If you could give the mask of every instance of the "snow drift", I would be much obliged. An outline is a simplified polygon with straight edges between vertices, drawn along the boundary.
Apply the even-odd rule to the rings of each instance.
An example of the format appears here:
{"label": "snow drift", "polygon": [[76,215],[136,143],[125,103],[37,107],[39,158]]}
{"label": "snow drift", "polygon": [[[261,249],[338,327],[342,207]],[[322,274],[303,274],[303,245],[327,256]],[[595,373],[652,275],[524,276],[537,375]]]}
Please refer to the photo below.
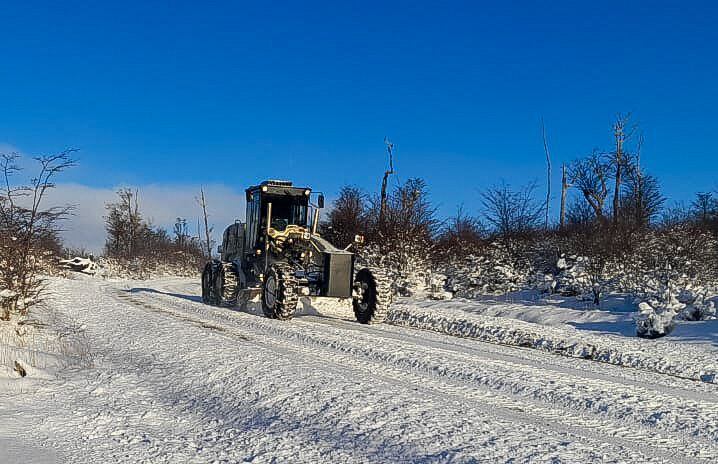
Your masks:
{"label": "snow drift", "polygon": [[718,363],[709,353],[681,344],[622,338],[608,335],[590,334],[568,327],[550,327],[504,318],[479,315],[457,314],[453,311],[434,308],[426,310],[407,304],[397,304],[389,314],[387,322],[397,325],[432,331],[454,336],[477,339],[485,342],[531,348],[557,354],[650,371],[703,382],[717,383]]}

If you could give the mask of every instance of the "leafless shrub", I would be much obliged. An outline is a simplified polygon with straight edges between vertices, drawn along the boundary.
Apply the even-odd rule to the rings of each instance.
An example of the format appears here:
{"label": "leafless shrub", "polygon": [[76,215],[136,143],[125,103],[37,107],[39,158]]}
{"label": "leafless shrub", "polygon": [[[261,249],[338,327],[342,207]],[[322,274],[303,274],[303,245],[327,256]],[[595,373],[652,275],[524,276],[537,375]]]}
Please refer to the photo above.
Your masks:
{"label": "leafless shrub", "polygon": [[588,205],[592,208],[595,217],[601,221],[604,217],[604,212],[605,202],[609,192],[608,187],[608,183],[610,176],[609,170],[610,166],[599,152],[595,151],[585,158],[574,161],[570,166],[569,173],[572,185],[580,191]]}
{"label": "leafless shrub", "polygon": [[72,206],[58,206],[46,208],[44,202],[48,191],[55,187],[54,180],[59,174],[75,165],[71,150],[59,154],[34,158],[38,166],[37,173],[25,184],[17,184],[17,177],[23,172],[19,165],[20,155],[13,153],[0,155],[0,170],[3,184],[0,188],[0,290],[2,294],[0,298],[0,319],[9,320],[12,315],[26,316],[31,307],[41,302],[46,283],[42,277],[43,270],[50,262],[50,257],[60,253],[62,248],[59,238],[60,222],[71,214]]}
{"label": "leafless shrub", "polygon": [[517,190],[513,190],[508,184],[502,183],[484,191],[481,195],[484,212],[484,218],[498,236],[504,238],[514,238],[529,235],[539,227],[543,206],[536,201],[534,196],[536,185],[531,183]]}
{"label": "leafless shrub", "polygon": [[338,246],[347,246],[353,242],[355,235],[366,235],[368,228],[368,195],[356,186],[346,186],[341,189],[339,196],[334,202],[330,211],[329,211],[327,220],[322,226],[323,233],[327,238]]}
{"label": "leafless shrub", "polygon": [[485,228],[479,219],[466,214],[462,206],[458,208],[456,215],[450,218],[444,225],[436,239],[437,249],[436,257],[440,260],[449,257],[459,257],[477,253],[485,246],[487,234]]}
{"label": "leafless shrub", "polygon": [[424,179],[412,178],[395,188],[391,193],[388,199],[383,223],[379,221],[381,206],[375,200],[369,212],[369,224],[376,224],[376,227],[371,227],[368,232],[370,237],[374,242],[383,244],[388,247],[387,251],[395,251],[404,247],[408,244],[429,245],[440,222],[436,218],[436,211],[429,201],[428,189]]}
{"label": "leafless shrub", "polygon": [[659,182],[657,178],[651,175],[641,173],[640,169],[635,165],[628,165],[625,172],[626,176],[623,182],[623,192],[620,199],[619,220],[623,225],[645,230],[652,223],[656,220],[665,202],[665,197],[662,195]]}

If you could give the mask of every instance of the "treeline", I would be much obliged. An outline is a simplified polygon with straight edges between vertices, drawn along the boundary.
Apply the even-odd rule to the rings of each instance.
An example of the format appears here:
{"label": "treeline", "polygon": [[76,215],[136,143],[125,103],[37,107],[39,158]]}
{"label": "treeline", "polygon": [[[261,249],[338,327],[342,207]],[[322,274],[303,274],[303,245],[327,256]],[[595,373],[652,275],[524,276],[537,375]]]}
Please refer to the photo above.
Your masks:
{"label": "treeline", "polygon": [[[198,270],[208,258],[208,250],[212,248],[210,238],[201,239],[199,229],[196,235],[190,234],[187,219],[177,218],[172,231],[152,224],[142,215],[139,191],[126,188],[117,191],[117,201],[106,203],[105,227],[107,234],[104,252],[105,257],[125,266],[140,266],[147,269],[165,265]],[[211,237],[211,230],[206,231]]]}
{"label": "treeline", "polygon": [[[350,243],[356,232],[366,236],[365,254],[378,255],[399,273],[422,272],[421,267],[442,271],[454,275],[467,275],[457,291],[494,292],[509,291],[541,281],[549,281],[547,290],[589,294],[597,304],[605,291],[658,292],[659,287],[714,283],[718,281],[718,197],[713,193],[698,193],[690,204],[667,207],[659,180],[641,167],[642,135],[628,117],[618,116],[613,125],[613,144],[606,152],[597,150],[561,166],[560,209],[556,221],[549,221],[550,198],[539,198],[535,182],[516,188],[502,182],[483,191],[475,198],[480,205],[476,214],[467,214],[463,207],[449,220],[438,220],[426,183],[420,179],[410,179],[383,193],[371,194],[351,186],[343,187],[328,216],[323,231],[340,245]],[[561,287],[561,274],[578,261],[582,269],[574,273],[581,282]],[[393,144],[389,149],[390,166],[382,179],[382,186],[386,185],[387,173],[394,174]]]}

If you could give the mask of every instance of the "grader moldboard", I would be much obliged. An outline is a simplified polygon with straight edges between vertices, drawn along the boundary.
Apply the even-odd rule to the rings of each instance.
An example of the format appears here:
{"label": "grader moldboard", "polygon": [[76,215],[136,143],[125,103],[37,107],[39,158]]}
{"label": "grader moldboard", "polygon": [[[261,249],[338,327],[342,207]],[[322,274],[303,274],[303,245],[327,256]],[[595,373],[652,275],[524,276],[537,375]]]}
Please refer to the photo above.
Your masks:
{"label": "grader moldboard", "polygon": [[[294,316],[299,298],[305,296],[352,298],[356,320],[362,323],[381,323],[385,319],[392,296],[389,280],[384,272],[375,269],[363,268],[354,273],[355,255],[348,251],[352,244],[343,249],[339,249],[320,236],[317,230],[320,209],[324,207],[324,195],[316,194],[316,204],[311,202],[312,189],[294,187],[292,182],[271,180],[246,189],[246,223],[236,222],[225,230],[222,244],[218,250],[221,259],[207,263],[202,274],[202,300],[207,304],[222,306],[235,306],[240,297],[261,293],[262,310],[268,318],[288,320]],[[355,242],[360,243],[364,240],[358,235]]]}

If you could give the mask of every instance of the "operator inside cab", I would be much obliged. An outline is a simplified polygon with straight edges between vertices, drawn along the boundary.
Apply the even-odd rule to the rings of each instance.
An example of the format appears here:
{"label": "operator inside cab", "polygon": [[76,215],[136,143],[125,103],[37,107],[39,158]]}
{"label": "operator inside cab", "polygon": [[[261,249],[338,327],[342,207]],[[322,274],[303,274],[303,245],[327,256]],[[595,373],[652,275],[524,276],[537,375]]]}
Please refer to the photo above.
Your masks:
{"label": "operator inside cab", "polygon": [[[289,201],[272,201],[272,209],[271,228],[272,228],[278,231],[285,231],[288,225],[296,225],[306,227],[307,225],[307,206]],[[266,217],[262,219],[262,227],[266,227]]]}

